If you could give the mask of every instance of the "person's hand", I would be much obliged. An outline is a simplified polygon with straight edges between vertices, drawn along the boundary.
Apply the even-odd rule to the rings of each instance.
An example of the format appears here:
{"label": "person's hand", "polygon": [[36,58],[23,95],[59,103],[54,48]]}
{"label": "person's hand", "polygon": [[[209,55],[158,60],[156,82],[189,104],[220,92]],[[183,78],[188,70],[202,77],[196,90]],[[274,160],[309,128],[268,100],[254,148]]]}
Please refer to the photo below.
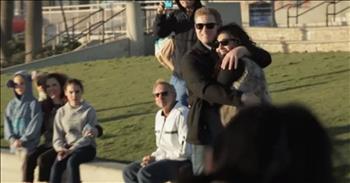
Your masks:
{"label": "person's hand", "polygon": [[83,135],[85,137],[94,137],[98,134],[95,134],[93,130],[86,130]]}
{"label": "person's hand", "polygon": [[22,147],[22,141],[18,139],[16,139],[13,143],[12,145],[16,148],[18,148]]}
{"label": "person's hand", "polygon": [[157,8],[157,12],[156,10],[157,14],[161,15],[165,14],[165,7],[164,2],[160,2]]}
{"label": "person's hand", "polygon": [[237,69],[238,61],[240,58],[246,55],[250,55],[249,51],[243,46],[239,46],[229,51],[224,57],[221,64],[221,69],[225,70],[226,69],[232,70],[233,69]]}
{"label": "person's hand", "polygon": [[57,153],[57,159],[60,161],[66,158],[71,152],[71,151],[67,149],[64,149],[60,151]]}
{"label": "person's hand", "polygon": [[174,9],[166,9],[164,3],[165,2],[160,2],[158,6],[156,11],[158,15],[168,14],[174,11],[172,10]]}
{"label": "person's hand", "polygon": [[155,161],[155,157],[150,155],[147,155],[143,157],[141,164],[142,167],[146,166],[154,161]]}

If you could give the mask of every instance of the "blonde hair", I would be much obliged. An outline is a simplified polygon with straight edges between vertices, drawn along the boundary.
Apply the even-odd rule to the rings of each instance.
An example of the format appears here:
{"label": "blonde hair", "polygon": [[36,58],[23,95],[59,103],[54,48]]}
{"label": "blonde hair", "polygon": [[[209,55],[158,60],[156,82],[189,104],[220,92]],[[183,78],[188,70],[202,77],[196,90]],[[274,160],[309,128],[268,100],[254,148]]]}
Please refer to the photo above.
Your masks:
{"label": "blonde hair", "polygon": [[215,9],[214,8],[202,7],[195,11],[195,13],[194,18],[196,19],[197,17],[204,16],[208,16],[212,15],[215,19],[216,23],[220,26],[222,25],[222,19],[220,13]]}
{"label": "blonde hair", "polygon": [[153,87],[153,92],[158,85],[162,85],[166,86],[167,89],[169,89],[169,91],[175,95],[176,98],[176,91],[173,85],[169,83],[163,79],[157,79],[154,84]]}

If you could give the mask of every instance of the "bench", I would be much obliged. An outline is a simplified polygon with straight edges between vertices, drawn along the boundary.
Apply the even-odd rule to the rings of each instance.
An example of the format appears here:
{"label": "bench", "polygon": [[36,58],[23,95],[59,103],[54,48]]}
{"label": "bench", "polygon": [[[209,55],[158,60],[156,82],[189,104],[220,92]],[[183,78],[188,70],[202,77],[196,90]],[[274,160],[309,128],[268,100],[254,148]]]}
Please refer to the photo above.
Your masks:
{"label": "bench", "polygon": [[[82,182],[87,183],[107,183],[111,182],[116,183],[123,183],[122,175],[122,171],[126,164],[118,163],[118,162],[95,159],[96,160],[86,163],[80,165],[80,170]],[[19,158],[15,155],[9,152],[9,149],[1,148],[1,182],[21,182],[20,163]],[[37,174],[37,170],[35,176],[35,178]]]}

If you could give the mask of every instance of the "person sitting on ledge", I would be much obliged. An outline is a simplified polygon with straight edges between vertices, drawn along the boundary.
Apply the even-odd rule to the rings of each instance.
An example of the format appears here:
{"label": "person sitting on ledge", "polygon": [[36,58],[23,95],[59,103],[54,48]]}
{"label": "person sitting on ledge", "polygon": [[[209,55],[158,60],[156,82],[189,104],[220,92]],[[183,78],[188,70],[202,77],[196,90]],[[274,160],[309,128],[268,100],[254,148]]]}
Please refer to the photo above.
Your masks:
{"label": "person sitting on ledge", "polygon": [[175,180],[177,178],[179,170],[183,167],[190,167],[190,162],[189,160],[190,154],[188,146],[186,142],[187,130],[187,123],[186,121],[188,112],[188,108],[182,105],[180,102],[176,101],[176,94],[174,86],[162,80],[157,80],[153,89],[153,95],[157,106],[161,108],[157,113],[155,119],[155,132],[157,149],[152,154],[144,156],[141,162],[140,161],[136,161],[127,166],[123,171],[123,177],[125,182],[130,183],[158,183]]}

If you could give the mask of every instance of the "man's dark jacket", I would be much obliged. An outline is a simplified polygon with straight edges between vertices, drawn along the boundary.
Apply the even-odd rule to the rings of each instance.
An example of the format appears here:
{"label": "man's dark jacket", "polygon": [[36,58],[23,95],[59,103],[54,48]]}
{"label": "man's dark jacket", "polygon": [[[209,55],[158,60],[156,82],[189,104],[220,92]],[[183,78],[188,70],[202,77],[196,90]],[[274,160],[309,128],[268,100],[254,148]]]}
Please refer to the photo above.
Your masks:
{"label": "man's dark jacket", "polygon": [[187,142],[194,144],[201,144],[203,145],[211,143],[212,139],[221,131],[222,127],[215,105],[219,104],[236,105],[240,104],[240,99],[241,93],[237,91],[233,91],[223,87],[223,86],[218,83],[213,75],[218,59],[217,54],[214,50],[210,50],[198,41],[194,46],[191,51],[186,54],[183,58],[183,62],[181,64],[181,68],[183,73],[183,77],[186,82],[189,92],[189,98],[190,110],[188,116],[188,125],[189,130],[187,138]]}
{"label": "man's dark jacket", "polygon": [[[186,82],[189,93],[189,100],[190,110],[188,116],[188,120],[189,130],[187,139],[188,143],[205,145],[211,143],[215,136],[221,131],[223,127],[221,123],[218,111],[218,104],[234,105],[235,106],[240,105],[241,101],[241,92],[232,90],[217,82],[215,70],[217,70],[218,56],[214,49],[210,49],[206,47],[199,41],[198,41],[189,52],[183,57],[183,61],[181,63],[181,69],[183,73],[183,77]],[[255,47],[249,50],[252,54],[251,59],[262,67],[269,65],[271,61],[271,57],[269,53],[259,47]],[[244,69],[239,62],[239,67],[235,72],[241,75]],[[230,73],[229,76],[232,77],[232,73]]]}
{"label": "man's dark jacket", "polygon": [[[175,47],[174,70],[173,74],[182,79],[182,75],[181,66],[182,58],[186,52],[190,50],[195,43],[196,43],[197,39],[194,28],[194,13],[190,16],[186,14],[186,10],[182,7],[178,0],[175,1],[180,9],[176,10],[168,15],[162,14],[164,15],[158,15],[156,16],[153,28],[154,34],[157,37],[163,38],[169,36],[173,31],[175,34]],[[197,0],[194,5],[194,11],[202,7],[201,1]]]}

